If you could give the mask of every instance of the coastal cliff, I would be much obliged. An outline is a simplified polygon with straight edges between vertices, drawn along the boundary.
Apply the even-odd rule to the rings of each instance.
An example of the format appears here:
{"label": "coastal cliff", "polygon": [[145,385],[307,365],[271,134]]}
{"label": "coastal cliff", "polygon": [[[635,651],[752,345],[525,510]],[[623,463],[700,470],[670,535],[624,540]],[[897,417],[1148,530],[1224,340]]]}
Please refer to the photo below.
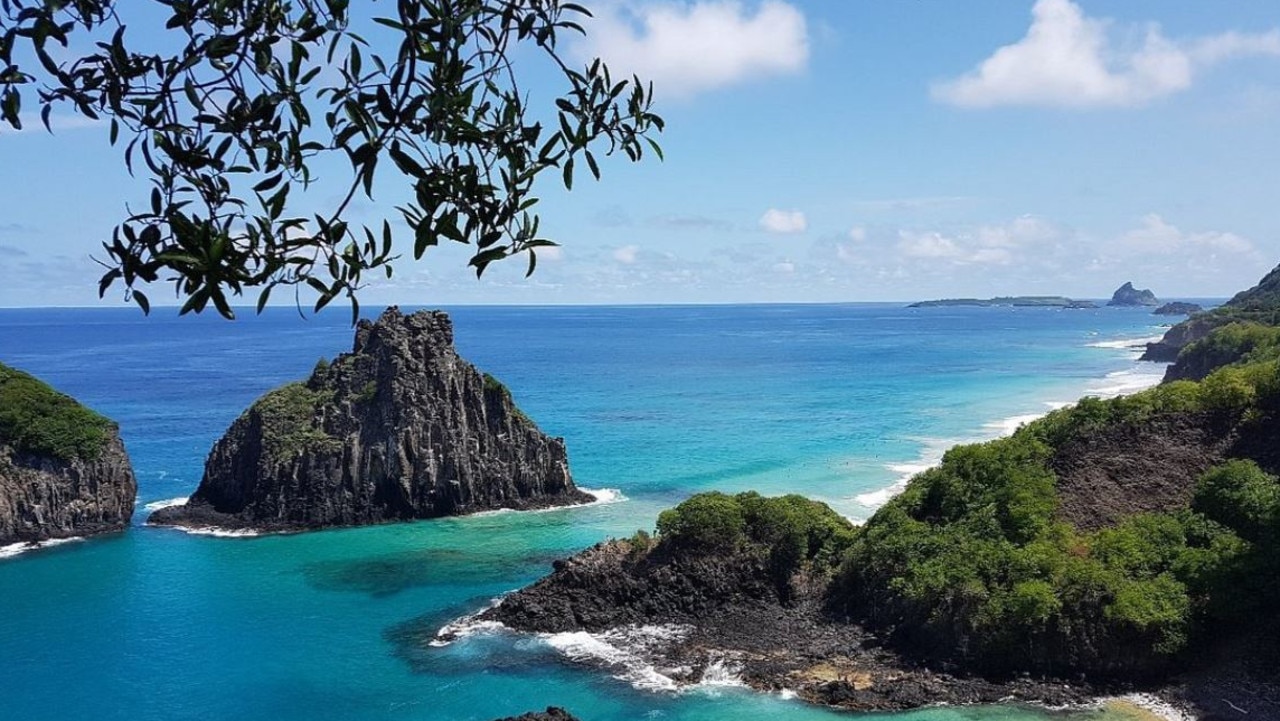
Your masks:
{"label": "coastal cliff", "polygon": [[1197,313],[1203,312],[1204,308],[1198,304],[1194,303],[1178,301],[1165,303],[1152,312],[1155,315],[1191,315]]}
{"label": "coastal cliff", "polygon": [[[1268,326],[1280,326],[1280,265],[1261,278],[1258,284],[1237,294],[1221,306],[1193,316],[1169,329],[1159,342],[1149,343],[1141,359],[1156,362],[1175,363],[1183,349],[1208,337],[1215,329],[1234,323],[1253,323]],[[1172,370],[1168,379],[1189,378],[1181,369]]]}
{"label": "coastal cliff", "polygon": [[132,467],[115,424],[26,373],[0,364],[0,545],[76,537],[119,531],[127,527],[134,509],[137,487]]}
{"label": "coastal cliff", "polygon": [[[551,574],[482,615],[512,629],[537,632],[585,631],[624,643],[678,683],[695,683],[712,668],[731,668],[747,685],[764,690],[791,689],[813,702],[863,711],[1014,699],[1057,705],[1131,691],[1151,692],[1204,718],[1280,718],[1280,478],[1280,294],[1254,290],[1242,293],[1222,324],[1183,350],[1178,363],[1194,363],[1194,378],[1170,379],[1150,390],[1113,399],[1084,398],[995,441],[955,447],[859,528],[843,525],[801,498],[761,499],[753,494],[699,494],[659,516],[656,536],[611,541],[555,564]],[[669,630],[656,641],[637,632],[655,625]],[[1280,284],[1280,269],[1259,286]]]}
{"label": "coastal cliff", "polygon": [[753,689],[772,692],[793,691],[808,702],[857,710],[897,711],[944,703],[970,704],[1016,701],[1059,705],[1083,703],[1101,687],[1073,686],[1027,678],[989,679],[921,665],[889,648],[883,638],[831,609],[829,591],[841,558],[854,539],[854,527],[823,504],[795,496],[764,498],[750,492],[733,496],[713,493],[697,495],[663,514],[657,538],[643,534],[603,543],[556,564],[551,575],[511,595],[479,617],[518,631],[540,633],[584,632],[604,635],[612,643],[624,645],[657,672],[682,685],[699,683],[713,673],[729,672]]}
{"label": "coastal cliff", "polygon": [[514,405],[508,389],[458,356],[453,346],[452,323],[444,313],[422,311],[407,316],[392,306],[375,322],[363,321],[357,326],[353,351],[327,363],[321,361],[306,382],[290,384],[267,393],[237,419],[210,452],[200,486],[185,505],[158,510],[147,521],[152,524],[281,531],[357,525],[455,515],[502,508],[529,509],[590,502],[592,497],[573,486],[563,440],[547,436]]}

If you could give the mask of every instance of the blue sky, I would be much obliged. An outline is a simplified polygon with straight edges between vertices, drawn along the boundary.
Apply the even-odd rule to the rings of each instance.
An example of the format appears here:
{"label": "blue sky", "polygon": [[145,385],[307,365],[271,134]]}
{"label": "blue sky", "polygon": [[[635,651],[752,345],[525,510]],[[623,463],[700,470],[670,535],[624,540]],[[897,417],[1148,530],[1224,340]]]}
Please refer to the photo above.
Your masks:
{"label": "blue sky", "polygon": [[[1280,8],[1265,2],[1088,1],[990,2],[831,0],[654,2],[589,2],[598,17],[572,52],[583,60],[599,54],[616,69],[652,78],[668,129],[662,138],[666,162],[606,163],[602,183],[578,182],[571,193],[549,181],[542,189],[543,230],[563,247],[541,255],[537,274],[525,281],[521,261],[493,267],[480,282],[465,266],[467,249],[442,247],[419,262],[401,261],[394,279],[372,285],[361,298],[371,304],[865,301],[1007,294],[1105,296],[1127,279],[1166,296],[1225,296],[1251,284],[1280,260]],[[0,305],[97,305],[95,251],[127,206],[146,200],[143,186],[129,179],[100,125],[67,122],[52,138],[41,131],[0,132]],[[375,199],[357,208],[362,218],[394,217],[394,178],[385,177]],[[549,80],[533,69],[528,77],[535,86]]]}

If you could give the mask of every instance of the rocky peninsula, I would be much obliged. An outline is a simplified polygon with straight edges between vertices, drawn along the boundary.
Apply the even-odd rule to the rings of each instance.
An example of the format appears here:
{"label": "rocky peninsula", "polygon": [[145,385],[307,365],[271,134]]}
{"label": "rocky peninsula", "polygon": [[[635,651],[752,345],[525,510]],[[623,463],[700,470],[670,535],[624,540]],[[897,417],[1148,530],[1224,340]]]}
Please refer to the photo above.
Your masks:
{"label": "rocky peninsula", "polygon": [[1073,705],[1120,694],[1146,692],[1202,718],[1280,718],[1280,445],[1280,294],[1267,290],[1280,281],[1278,268],[1216,318],[1217,326],[1183,348],[1178,362],[1194,363],[1195,377],[1168,380],[1155,388],[1109,400],[1084,398],[995,441],[955,447],[858,528],[822,504],[796,496],[702,493],[659,515],[655,533],[608,541],[553,565],[551,575],[507,597],[479,617],[521,632],[589,632],[619,645],[680,685],[728,670],[754,689],[793,691],[810,702],[855,710],[901,710],[928,705],[1004,702]]}
{"label": "rocky peninsula", "polygon": [[594,500],[572,483],[563,440],[547,436],[516,407],[506,386],[459,357],[453,345],[453,326],[445,313],[422,311],[407,316],[392,306],[375,322],[361,321],[356,330],[353,351],[328,363],[321,361],[306,381],[283,386],[263,396],[235,421],[209,453],[202,482],[186,504],[156,511],[148,524],[268,531],[292,531],[458,515],[493,509],[529,509],[578,504]]}
{"label": "rocky peninsula", "polygon": [[[1221,306],[1193,316],[1169,329],[1159,341],[1148,345],[1141,359],[1151,361],[1172,363],[1179,360],[1179,354],[1187,347],[1208,337],[1215,329],[1235,323],[1241,323],[1272,327],[1280,326],[1280,265],[1259,280],[1258,284],[1237,294]],[[1174,371],[1172,378],[1180,377],[1181,371]]]}
{"label": "rocky peninsula", "polygon": [[134,509],[137,488],[135,476],[116,424],[26,373],[0,364],[0,546],[71,538],[120,531],[127,527]]}

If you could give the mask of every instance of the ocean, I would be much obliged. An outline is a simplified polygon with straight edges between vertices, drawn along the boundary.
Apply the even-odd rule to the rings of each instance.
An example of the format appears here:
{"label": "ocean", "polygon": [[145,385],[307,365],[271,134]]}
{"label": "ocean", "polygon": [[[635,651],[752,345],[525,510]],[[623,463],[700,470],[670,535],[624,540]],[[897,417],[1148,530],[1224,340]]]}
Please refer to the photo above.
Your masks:
{"label": "ocean", "polygon": [[[937,461],[950,444],[993,437],[1085,393],[1111,395],[1155,383],[1163,367],[1138,363],[1132,346],[1163,331],[1148,309],[956,308],[909,309],[891,304],[612,307],[449,307],[462,356],[507,383],[520,407],[548,433],[565,437],[575,481],[602,499],[591,506],[529,513],[501,512],[468,517],[281,536],[219,537],[142,526],[148,510],[193,492],[210,446],[245,407],[275,385],[305,377],[318,360],[351,349],[349,317],[341,308],[308,319],[285,307],[232,322],[157,309],[150,318],[129,309],[0,309],[0,361],[31,372],[119,422],[139,479],[139,507],[129,532],[0,557],[0,711],[9,720],[319,720],[448,719],[485,721],[557,704],[588,721],[849,718],[845,715],[739,687],[729,669],[712,683],[681,691],[604,639],[572,634],[543,638],[480,630],[450,644],[433,643],[440,628],[549,572],[551,562],[607,538],[652,528],[659,511],[704,490],[800,493],[823,500],[851,519],[865,519],[911,474]],[[1044,719],[1048,711],[997,706],[930,709],[892,717],[908,721]]]}

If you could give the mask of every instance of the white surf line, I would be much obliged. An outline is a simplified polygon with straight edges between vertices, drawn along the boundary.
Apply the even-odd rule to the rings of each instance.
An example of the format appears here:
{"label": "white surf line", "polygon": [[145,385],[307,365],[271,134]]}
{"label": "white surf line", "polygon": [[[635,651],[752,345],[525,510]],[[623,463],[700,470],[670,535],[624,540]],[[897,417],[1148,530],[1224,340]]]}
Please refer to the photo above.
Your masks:
{"label": "white surf line", "polygon": [[484,607],[472,613],[461,616],[447,623],[436,632],[435,637],[427,644],[432,647],[446,647],[457,641],[473,635],[484,633],[495,633],[508,629],[505,625],[497,621],[481,621],[478,617],[499,605],[503,599],[503,595],[490,600]]}
{"label": "white surf line", "polygon": [[626,682],[639,690],[677,692],[686,688],[645,659],[645,652],[650,646],[680,639],[688,633],[688,627],[676,625],[645,625],[619,628],[597,634],[582,632],[570,632],[554,634],[539,634],[538,637],[565,657],[573,661],[602,666],[613,671],[613,677]]}
{"label": "white surf line", "polygon": [[607,488],[595,489],[580,487],[577,489],[591,496],[594,500],[581,503],[523,510],[510,508],[502,508],[471,513],[460,516],[450,517],[460,520],[489,517],[517,513],[548,513],[574,509],[606,505],[628,501],[629,499],[618,489]]}
{"label": "white surf line", "polygon": [[84,541],[84,537],[71,537],[67,538],[51,539],[33,542],[22,542],[0,546],[0,560],[12,558],[25,553],[53,547],[69,543]]}
{"label": "white surf line", "polygon": [[148,525],[152,528],[169,529],[192,535],[225,538],[249,538],[267,535],[287,535],[286,532],[275,532],[267,533],[250,529],[236,529],[220,527],[192,527],[177,525]]}
{"label": "white surf line", "polygon": [[150,511],[156,511],[165,508],[180,506],[186,504],[188,500],[187,496],[154,501],[144,504],[144,509]]}
{"label": "white surf line", "polygon": [[[1043,417],[1053,411],[1073,404],[1074,402],[1046,401],[1044,412],[1016,415],[982,424],[983,432],[970,437],[946,439],[923,439],[924,447],[918,457],[909,462],[886,464],[887,469],[899,474],[892,484],[883,488],[854,496],[854,502],[873,511],[879,508],[904,490],[913,476],[940,464],[944,452],[955,445],[982,442],[1011,435],[1024,425]],[[1138,361],[1138,356],[1148,343],[1160,340],[1163,336],[1098,341],[1086,344],[1094,348],[1129,351],[1135,365],[1130,369],[1112,372],[1094,382],[1105,385],[1086,387],[1081,397],[1092,396],[1110,398],[1135,393],[1161,383],[1167,364]]]}
{"label": "white surf line", "polygon": [[1113,697],[1106,697],[1099,700],[1103,703],[1110,701],[1118,701],[1125,702],[1151,713],[1167,721],[1198,721],[1196,716],[1167,702],[1155,695],[1142,693],[1134,693]]}

